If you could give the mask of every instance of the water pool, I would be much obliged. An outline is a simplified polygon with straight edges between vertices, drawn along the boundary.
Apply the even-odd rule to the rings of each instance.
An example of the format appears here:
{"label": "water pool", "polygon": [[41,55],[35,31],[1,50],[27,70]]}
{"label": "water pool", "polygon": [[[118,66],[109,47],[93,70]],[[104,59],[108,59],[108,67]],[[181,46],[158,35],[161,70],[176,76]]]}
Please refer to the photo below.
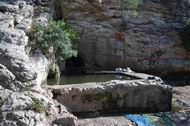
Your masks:
{"label": "water pool", "polygon": [[[61,85],[72,84],[86,83],[91,82],[104,82],[112,80],[130,80],[131,78],[126,76],[115,74],[88,74],[90,75],[86,74],[82,75],[84,74],[80,75],[63,75],[61,76],[59,84]],[[56,80],[54,79],[48,79],[48,85],[53,85],[57,84]]]}

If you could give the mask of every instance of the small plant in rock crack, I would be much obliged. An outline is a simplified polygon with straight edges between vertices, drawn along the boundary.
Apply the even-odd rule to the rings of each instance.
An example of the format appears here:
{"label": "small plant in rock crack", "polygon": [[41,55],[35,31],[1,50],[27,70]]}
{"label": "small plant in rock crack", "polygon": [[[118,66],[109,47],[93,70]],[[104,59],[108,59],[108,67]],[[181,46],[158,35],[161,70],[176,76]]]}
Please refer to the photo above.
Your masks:
{"label": "small plant in rock crack", "polygon": [[31,100],[33,100],[32,104],[32,108],[36,111],[40,113],[42,113],[46,111],[46,107],[44,105],[40,100],[34,98]]}

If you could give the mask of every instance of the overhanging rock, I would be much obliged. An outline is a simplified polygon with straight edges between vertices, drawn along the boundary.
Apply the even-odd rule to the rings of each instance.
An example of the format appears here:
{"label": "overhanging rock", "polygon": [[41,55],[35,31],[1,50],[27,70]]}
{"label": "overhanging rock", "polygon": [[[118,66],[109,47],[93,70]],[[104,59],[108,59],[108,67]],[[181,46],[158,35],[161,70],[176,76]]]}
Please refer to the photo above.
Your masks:
{"label": "overhanging rock", "polygon": [[[50,87],[53,93],[55,98],[61,103],[67,107],[71,112],[76,113],[86,112],[105,111],[118,111],[143,112],[153,112],[166,111],[171,110],[172,90],[170,86],[164,84],[160,78],[157,77],[148,79],[127,80],[123,81],[115,80],[107,82],[95,83],[76,84],[70,85],[58,85]],[[137,73],[132,75],[138,75]],[[141,78],[143,77],[138,77]]]}

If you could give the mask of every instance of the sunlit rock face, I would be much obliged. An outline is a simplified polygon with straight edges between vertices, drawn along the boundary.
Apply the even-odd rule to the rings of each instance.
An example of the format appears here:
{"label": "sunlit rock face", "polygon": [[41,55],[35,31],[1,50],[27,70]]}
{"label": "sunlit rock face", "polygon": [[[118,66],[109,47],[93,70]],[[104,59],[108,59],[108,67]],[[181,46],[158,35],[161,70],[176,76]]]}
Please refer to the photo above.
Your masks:
{"label": "sunlit rock face", "polygon": [[130,67],[135,70],[141,71],[164,72],[169,72],[190,71],[190,54],[183,49],[180,45],[181,42],[179,34],[186,20],[188,19],[189,5],[188,1],[184,0],[144,0],[138,7],[136,16],[124,7],[125,3],[121,1],[109,0],[103,0],[100,5],[99,0],[76,0],[72,1],[66,0],[60,0],[54,2],[55,17],[58,19],[64,19],[70,21],[75,27],[80,34],[80,39],[77,45],[79,56],[85,61],[85,67],[92,70],[103,69],[112,69],[115,67]]}

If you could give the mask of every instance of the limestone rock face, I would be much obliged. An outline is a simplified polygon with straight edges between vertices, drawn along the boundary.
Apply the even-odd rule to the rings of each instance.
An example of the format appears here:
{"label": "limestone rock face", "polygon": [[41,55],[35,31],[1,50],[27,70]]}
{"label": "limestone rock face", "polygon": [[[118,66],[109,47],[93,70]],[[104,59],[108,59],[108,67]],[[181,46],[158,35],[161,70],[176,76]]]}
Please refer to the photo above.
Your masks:
{"label": "limestone rock face", "polygon": [[15,79],[15,78],[14,74],[10,72],[7,68],[0,64],[0,85],[9,89],[11,88],[15,88],[10,86],[12,85],[12,84]]}
{"label": "limestone rock face", "polygon": [[86,68],[94,70],[99,69],[112,69],[115,67],[129,67],[135,70],[142,71],[176,72],[183,71],[190,71],[190,54],[183,49],[180,45],[181,42],[179,33],[188,17],[189,8],[187,0],[162,1],[158,0],[144,0],[138,7],[136,16],[127,9],[127,4],[121,1],[109,0],[102,0],[101,5],[98,1],[76,0],[78,1],[60,0],[55,2],[55,14],[58,19],[64,18],[72,23],[80,34],[80,39],[78,45],[79,56],[84,60]]}
{"label": "limestone rock face", "polygon": [[[43,19],[48,17],[50,13],[48,6],[39,5],[49,1],[44,1],[41,3],[40,2],[36,5],[34,1],[12,0],[1,0],[0,3],[0,126],[47,126],[55,124],[62,125],[67,125],[71,126],[75,124],[76,119],[73,115],[68,112],[66,108],[53,100],[51,92],[49,92],[41,88],[41,84],[42,84],[46,81],[49,69],[52,63],[51,57],[47,57],[42,54],[41,51],[37,50],[35,52],[31,52],[28,49],[28,45],[29,41],[28,38],[27,33],[30,29],[32,24],[33,18]],[[36,9],[40,10],[40,12],[36,12]],[[46,16],[42,16],[45,12]]]}
{"label": "limestone rock face", "polygon": [[1,2],[0,5],[0,11],[3,12],[18,12],[19,10],[19,6],[17,5],[13,5]]}
{"label": "limestone rock face", "polygon": [[36,78],[36,72],[30,69],[33,69],[28,56],[26,55],[25,50],[25,46],[27,45],[28,39],[28,38],[22,30],[15,29],[11,28],[2,28],[4,29],[0,29],[0,42],[1,40],[0,47],[1,56],[0,54],[1,62],[1,64],[5,65],[16,77],[16,79],[22,82],[25,82],[30,81]]}
{"label": "limestone rock face", "polygon": [[[1,89],[0,92],[1,99],[0,106],[1,104],[0,113],[1,114],[0,121],[0,125],[5,126],[12,126],[14,123],[14,126],[42,126],[46,125],[48,126],[54,123],[62,125],[74,125],[76,119],[73,115],[69,113],[65,107],[52,100],[51,93],[45,92],[47,91],[41,90],[40,92],[34,91],[30,91],[17,92],[13,92],[9,90]],[[58,120],[62,120],[62,123],[56,121]]]}

